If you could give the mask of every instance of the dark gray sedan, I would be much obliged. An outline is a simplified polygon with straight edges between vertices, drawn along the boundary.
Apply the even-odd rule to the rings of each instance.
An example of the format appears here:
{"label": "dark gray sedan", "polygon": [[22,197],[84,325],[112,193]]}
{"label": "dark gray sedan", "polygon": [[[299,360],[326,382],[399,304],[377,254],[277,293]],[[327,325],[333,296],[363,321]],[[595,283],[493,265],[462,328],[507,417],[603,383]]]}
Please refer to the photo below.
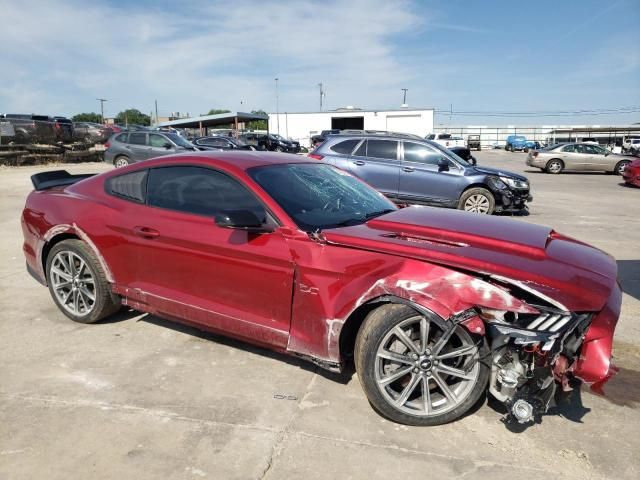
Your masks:
{"label": "dark gray sedan", "polygon": [[170,154],[197,150],[195,146],[177,134],[154,132],[137,131],[133,132],[124,132],[113,136],[105,145],[107,148],[104,155],[105,162],[113,164],[116,167],[123,167],[133,163]]}
{"label": "dark gray sedan", "polygon": [[406,135],[330,135],[317,149],[308,156],[330,163],[359,177],[397,203],[410,203],[462,209],[466,211],[485,214],[497,212],[518,212],[526,209],[526,202],[531,201],[528,178],[503,170],[475,166],[434,142],[416,139]]}

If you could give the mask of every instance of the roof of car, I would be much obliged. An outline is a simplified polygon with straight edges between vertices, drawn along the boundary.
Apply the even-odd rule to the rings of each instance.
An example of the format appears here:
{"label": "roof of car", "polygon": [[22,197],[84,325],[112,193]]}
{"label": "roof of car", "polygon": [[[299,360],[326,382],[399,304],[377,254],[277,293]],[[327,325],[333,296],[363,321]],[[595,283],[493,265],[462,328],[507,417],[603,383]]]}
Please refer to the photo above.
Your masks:
{"label": "roof of car", "polygon": [[231,151],[219,152],[213,151],[188,153],[166,156],[133,164],[137,166],[156,167],[166,165],[174,165],[177,163],[187,163],[191,162],[216,167],[220,167],[232,170],[246,170],[250,168],[261,166],[281,164],[300,163],[309,163],[320,164],[322,163],[305,156],[292,154],[271,152],[241,150],[243,151]]}

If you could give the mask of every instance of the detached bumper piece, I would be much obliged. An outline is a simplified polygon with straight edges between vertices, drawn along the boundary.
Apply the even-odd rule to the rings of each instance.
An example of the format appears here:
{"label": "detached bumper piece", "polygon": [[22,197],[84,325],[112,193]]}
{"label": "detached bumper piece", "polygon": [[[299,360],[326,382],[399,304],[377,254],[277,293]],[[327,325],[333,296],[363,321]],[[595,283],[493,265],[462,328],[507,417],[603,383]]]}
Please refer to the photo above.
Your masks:
{"label": "detached bumper piece", "polygon": [[529,192],[529,190],[507,190],[499,192],[496,198],[496,212],[519,212],[527,209],[526,203],[533,201],[533,197]]}

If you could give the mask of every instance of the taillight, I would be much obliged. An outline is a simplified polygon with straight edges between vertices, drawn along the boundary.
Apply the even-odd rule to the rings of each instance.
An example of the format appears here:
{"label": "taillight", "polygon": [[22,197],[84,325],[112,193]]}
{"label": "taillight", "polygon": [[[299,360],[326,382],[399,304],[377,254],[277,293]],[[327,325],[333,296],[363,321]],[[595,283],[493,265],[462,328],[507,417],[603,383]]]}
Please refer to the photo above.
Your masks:
{"label": "taillight", "polygon": [[322,155],[317,154],[313,153],[308,154],[308,157],[311,158],[318,160],[321,160],[325,157]]}
{"label": "taillight", "polygon": [[107,141],[104,145],[104,146],[107,150],[110,146],[110,143],[108,142]]}

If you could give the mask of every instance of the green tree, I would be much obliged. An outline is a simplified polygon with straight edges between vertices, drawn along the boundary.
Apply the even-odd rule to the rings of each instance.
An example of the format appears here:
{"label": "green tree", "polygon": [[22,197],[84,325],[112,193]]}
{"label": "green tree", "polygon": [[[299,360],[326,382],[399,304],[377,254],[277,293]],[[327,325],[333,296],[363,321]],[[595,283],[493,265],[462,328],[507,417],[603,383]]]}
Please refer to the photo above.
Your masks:
{"label": "green tree", "polygon": [[128,109],[118,113],[115,119],[117,124],[136,124],[145,126],[149,126],[151,124],[151,120],[149,116],[143,113],[136,109]]}
{"label": "green tree", "polygon": [[[268,121],[266,120],[256,120],[248,122],[246,128],[252,130],[267,130],[268,128]],[[260,114],[267,115],[265,111],[261,110],[252,110],[251,113],[254,114]]]}
{"label": "green tree", "polygon": [[207,115],[213,115],[226,113],[230,113],[230,110],[224,109],[210,109]]}
{"label": "green tree", "polygon": [[92,113],[80,113],[73,116],[72,119],[75,122],[83,122],[102,123],[102,119],[100,114],[91,112]]}

